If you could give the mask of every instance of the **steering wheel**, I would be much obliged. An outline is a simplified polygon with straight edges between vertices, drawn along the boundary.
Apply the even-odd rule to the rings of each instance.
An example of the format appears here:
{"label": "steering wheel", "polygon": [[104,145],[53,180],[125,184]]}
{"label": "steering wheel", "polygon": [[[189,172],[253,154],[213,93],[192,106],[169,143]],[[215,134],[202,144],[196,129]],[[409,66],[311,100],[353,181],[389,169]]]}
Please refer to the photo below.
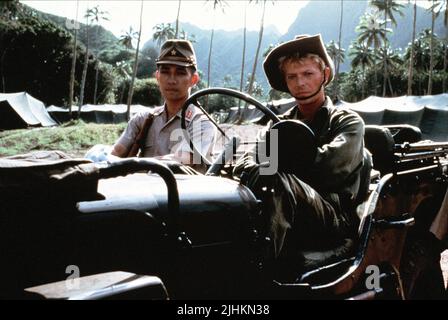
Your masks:
{"label": "steering wheel", "polygon": [[[233,97],[244,101],[254,106],[265,114],[274,124],[280,122],[280,120],[274,112],[258,101],[249,95],[235,90],[224,88],[208,88],[196,92],[187,99],[182,107],[181,118],[181,126],[184,138],[189,142],[190,148],[193,153],[201,158],[201,160],[209,166],[206,175],[218,175],[221,170],[229,159],[231,159],[232,152],[238,147],[240,140],[235,137],[229,137],[225,133],[208,113],[204,109],[199,103],[198,99],[204,96],[214,94],[221,94]],[[201,110],[204,114],[215,126],[220,133],[224,136],[226,142],[222,151],[212,163],[202,154],[200,148],[196,147],[189,134],[188,130],[186,130],[186,120],[185,116],[187,108],[191,103]]]}
{"label": "steering wheel", "polygon": [[[318,148],[317,141],[313,130],[300,120],[284,120],[273,125],[268,132],[266,139],[270,139],[274,131],[277,131],[277,141],[273,145],[277,148],[278,170],[285,173],[291,173],[303,178],[309,174],[309,170],[316,158]],[[267,140],[267,145],[269,145]]]}

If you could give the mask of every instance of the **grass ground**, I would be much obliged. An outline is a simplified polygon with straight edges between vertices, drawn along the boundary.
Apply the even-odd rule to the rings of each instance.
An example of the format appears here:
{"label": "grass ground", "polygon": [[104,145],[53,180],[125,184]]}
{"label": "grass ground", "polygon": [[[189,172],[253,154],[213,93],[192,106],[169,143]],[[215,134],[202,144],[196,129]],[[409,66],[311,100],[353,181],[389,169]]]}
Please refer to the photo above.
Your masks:
{"label": "grass ground", "polygon": [[38,150],[60,150],[72,156],[81,156],[91,147],[96,144],[113,144],[125,127],[126,123],[116,124],[101,124],[87,123],[76,120],[57,127],[10,130],[0,132],[0,156],[7,156],[25,153]]}
{"label": "grass ground", "polygon": [[[26,153],[31,151],[44,150],[59,150],[76,157],[83,156],[88,149],[97,144],[112,145],[118,138],[125,128],[126,123],[114,124],[103,124],[87,123],[78,120],[69,122],[57,127],[24,129],[0,131],[0,157]],[[234,125],[225,124],[221,127],[230,136],[237,134],[243,141],[254,140],[257,132],[260,126],[250,125],[242,125],[238,126]],[[222,139],[218,141],[217,151],[219,151],[222,143]]]}

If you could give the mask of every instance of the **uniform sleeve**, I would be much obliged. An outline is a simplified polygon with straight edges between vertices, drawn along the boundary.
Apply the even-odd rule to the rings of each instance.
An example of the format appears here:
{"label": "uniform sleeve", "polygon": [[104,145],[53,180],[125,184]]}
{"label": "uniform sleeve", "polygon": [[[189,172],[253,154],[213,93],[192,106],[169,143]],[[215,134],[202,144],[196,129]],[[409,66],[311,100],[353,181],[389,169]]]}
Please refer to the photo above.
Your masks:
{"label": "uniform sleeve", "polygon": [[[233,170],[233,176],[240,176],[244,170],[253,166],[259,162],[257,158],[257,146],[255,146],[244,153],[243,156],[238,159]],[[267,125],[259,130],[258,131],[256,137],[257,144],[258,143],[266,140],[266,135],[269,130],[273,124],[270,120]]]}
{"label": "uniform sleeve", "polygon": [[364,122],[358,115],[341,110],[339,115],[335,116],[334,123],[330,124],[332,133],[332,138],[330,142],[318,148],[315,163],[315,169],[319,171],[319,176],[326,177],[322,182],[329,187],[338,185],[344,182],[359,167],[363,160],[364,132]]}
{"label": "uniform sleeve", "polygon": [[119,144],[123,146],[128,150],[129,150],[135,141],[138,134],[143,126],[143,124],[145,120],[146,114],[142,113],[138,113],[132,117],[127,126],[117,141],[116,144]]}
{"label": "uniform sleeve", "polygon": [[[196,118],[191,121],[187,128],[189,135],[192,140],[195,147],[198,148],[202,155],[205,155],[208,160],[211,160],[211,156],[213,152],[213,149],[216,137],[216,129],[212,122],[204,116],[201,116]],[[189,142],[183,139],[175,153],[191,153]]]}

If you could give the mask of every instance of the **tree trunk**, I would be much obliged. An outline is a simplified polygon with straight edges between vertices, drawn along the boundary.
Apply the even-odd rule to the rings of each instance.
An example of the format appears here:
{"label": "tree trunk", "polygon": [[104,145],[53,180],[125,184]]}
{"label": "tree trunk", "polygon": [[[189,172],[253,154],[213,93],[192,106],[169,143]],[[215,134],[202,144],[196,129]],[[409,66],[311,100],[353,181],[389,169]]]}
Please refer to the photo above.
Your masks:
{"label": "tree trunk", "polygon": [[362,101],[365,97],[365,83],[366,79],[365,70],[364,64],[362,68],[363,75],[361,93],[362,91]]}
{"label": "tree trunk", "polygon": [[244,73],[245,65],[245,60],[246,46],[247,26],[247,5],[245,8],[244,16],[244,20],[243,39],[243,43],[242,62],[241,66],[240,83],[239,89],[242,93],[243,89],[244,77],[245,71]]}
{"label": "tree trunk", "polygon": [[[434,25],[436,16],[434,8],[432,10],[432,17],[431,30],[430,49],[430,65],[429,72],[428,85],[427,94],[430,95],[432,94],[432,79],[434,64],[434,56],[433,58],[434,53],[433,51],[434,43],[433,38],[434,40]],[[434,7],[434,5],[435,1],[433,0],[432,2]]]}
{"label": "tree trunk", "polygon": [[97,103],[97,98],[98,80],[99,66],[99,62],[98,57],[95,63],[95,80],[94,93],[94,97],[93,104],[96,105]]}
{"label": "tree trunk", "polygon": [[387,78],[387,79],[389,87],[390,93],[390,94],[393,98],[394,94],[394,93],[392,85],[389,74]]}
{"label": "tree trunk", "polygon": [[208,59],[207,77],[207,86],[209,89],[210,85],[211,67],[212,47],[213,45],[214,32],[214,28],[213,26],[211,34],[210,43]]}
{"label": "tree trunk", "polygon": [[80,96],[78,110],[78,119],[80,119],[81,115],[81,108],[83,104],[84,100],[85,89],[87,72],[88,66],[89,45],[89,25],[87,22],[86,27],[86,48],[85,59],[83,68],[82,79],[81,83]]}
{"label": "tree trunk", "polygon": [[[0,59],[0,71],[2,82],[2,92],[5,93],[6,93],[6,79],[4,73],[4,66],[5,66],[4,62],[6,54],[9,48],[13,48],[14,47],[13,42],[17,39],[14,37],[12,37],[8,46],[5,48],[4,49]],[[2,37],[1,33],[0,36],[1,37]]]}
{"label": "tree trunk", "polygon": [[77,51],[76,53],[77,41],[77,31],[75,28],[74,42],[73,49],[73,53],[70,76],[69,87],[69,98],[68,102],[69,106],[69,114],[71,120],[73,118],[72,113],[72,109],[74,93],[74,84],[76,67]]}
{"label": "tree trunk", "polygon": [[423,92],[422,87],[422,83],[420,82],[423,82],[419,79],[418,83],[419,87],[418,85],[419,90],[419,94],[417,95],[423,95],[422,92]]}
{"label": "tree trunk", "polygon": [[6,84],[4,74],[4,58],[8,49],[6,48],[2,54],[0,61],[0,70],[2,81],[2,92],[5,93],[6,91]]}
{"label": "tree trunk", "polygon": [[[337,58],[335,62],[336,63],[335,82],[335,96],[337,97],[339,93],[339,75],[340,61],[339,57]],[[341,0],[340,3],[341,4],[340,17],[339,34],[338,38],[339,56],[342,52],[341,51],[341,37],[342,33],[343,15],[343,0]]]}
{"label": "tree trunk", "polygon": [[263,36],[264,26],[264,21],[266,2],[268,0],[263,0],[263,4],[262,15],[261,19],[259,35],[257,48],[255,56],[255,60],[253,66],[249,84],[248,92],[249,96],[252,93],[254,80],[255,80],[255,76],[258,60],[259,53],[261,46]]}
{"label": "tree trunk", "polygon": [[181,5],[181,0],[179,0],[178,3],[178,9],[177,14],[176,23],[175,38],[178,39],[179,31],[179,21]]}
{"label": "tree trunk", "polygon": [[413,29],[411,47],[410,58],[409,67],[408,82],[407,95],[410,96],[412,95],[413,72],[414,70],[414,45],[416,29],[417,8],[417,0],[414,0],[414,6],[413,25]]}
{"label": "tree trunk", "polygon": [[[443,69],[446,73],[447,71],[448,65],[448,37],[447,35],[444,51],[444,58]],[[442,93],[444,93],[447,91],[446,84],[447,76],[446,74],[443,76],[442,89]]]}
{"label": "tree trunk", "polygon": [[73,117],[72,113],[72,109],[74,93],[74,84],[76,67],[77,53],[76,49],[77,47],[77,33],[78,29],[76,24],[78,19],[79,0],[77,1],[76,12],[74,36],[74,40],[72,60],[70,76],[69,87],[69,101],[68,99],[69,107],[69,116],[71,120]]}
{"label": "tree trunk", "polygon": [[123,86],[123,90],[122,88],[120,96],[118,103],[121,104],[123,101],[124,93],[126,88],[126,84],[124,82]]}
{"label": "tree trunk", "polygon": [[138,39],[135,57],[135,60],[133,68],[133,73],[129,89],[127,103],[127,109],[126,118],[129,122],[130,116],[130,109],[132,101],[133,92],[133,88],[137,72],[139,49],[141,37],[142,25],[143,5],[143,0],[141,2],[140,22]]}
{"label": "tree trunk", "polygon": [[384,70],[383,85],[383,91],[382,96],[385,97],[386,95],[386,86],[388,77],[387,58],[387,1],[385,1],[385,6],[386,6],[384,14],[385,21],[384,25],[385,35],[383,51],[383,66]]}
{"label": "tree trunk", "polygon": [[[247,4],[245,7],[244,15],[244,19],[243,40],[243,45],[242,60],[241,69],[240,82],[240,86],[239,88],[240,92],[243,92],[244,75],[245,75],[244,68],[245,70],[245,62],[246,46],[247,26]],[[238,103],[237,122],[239,125],[242,121],[241,110],[241,101],[239,98]]]}
{"label": "tree trunk", "polygon": [[378,51],[376,46],[375,45],[374,54],[375,55],[374,62],[374,94],[376,97],[377,93],[377,85],[378,77],[377,72],[376,59]]}
{"label": "tree trunk", "polygon": [[[94,97],[93,104],[96,105],[97,103],[97,96],[98,80],[99,66],[99,62],[98,57],[96,57],[95,68],[95,78],[94,93]],[[95,40],[99,39],[98,38],[99,25],[98,24],[95,33]]]}

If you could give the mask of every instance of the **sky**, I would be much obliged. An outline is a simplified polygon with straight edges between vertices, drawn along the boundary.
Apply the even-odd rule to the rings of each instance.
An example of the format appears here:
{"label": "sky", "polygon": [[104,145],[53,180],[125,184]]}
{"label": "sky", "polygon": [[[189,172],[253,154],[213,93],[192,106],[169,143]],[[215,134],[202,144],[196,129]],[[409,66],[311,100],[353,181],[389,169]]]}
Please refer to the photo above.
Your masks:
{"label": "sky", "polygon": [[[190,23],[204,29],[211,29],[236,30],[243,27],[245,6],[247,6],[247,29],[256,31],[260,29],[261,5],[248,4],[248,1],[228,0],[223,12],[219,8],[214,12],[211,5],[212,1],[207,3],[203,0],[181,0],[180,21]],[[97,1],[79,0],[78,21],[85,23],[85,19],[82,18],[87,8],[99,5],[100,10],[107,11],[110,20],[99,23],[118,37],[132,26],[134,30],[138,30],[140,7],[141,1]],[[153,33],[153,27],[159,23],[175,22],[179,2],[175,0],[158,1],[154,0],[144,0],[144,6],[142,36],[143,41],[150,39]],[[266,9],[265,26],[274,25],[280,33],[284,34],[297,16],[300,9],[306,5],[308,1],[304,0],[297,0],[293,1],[281,0],[274,3],[268,1]],[[33,0],[21,2],[41,11],[72,19],[76,19],[76,11],[77,1],[59,0],[48,1]]]}

